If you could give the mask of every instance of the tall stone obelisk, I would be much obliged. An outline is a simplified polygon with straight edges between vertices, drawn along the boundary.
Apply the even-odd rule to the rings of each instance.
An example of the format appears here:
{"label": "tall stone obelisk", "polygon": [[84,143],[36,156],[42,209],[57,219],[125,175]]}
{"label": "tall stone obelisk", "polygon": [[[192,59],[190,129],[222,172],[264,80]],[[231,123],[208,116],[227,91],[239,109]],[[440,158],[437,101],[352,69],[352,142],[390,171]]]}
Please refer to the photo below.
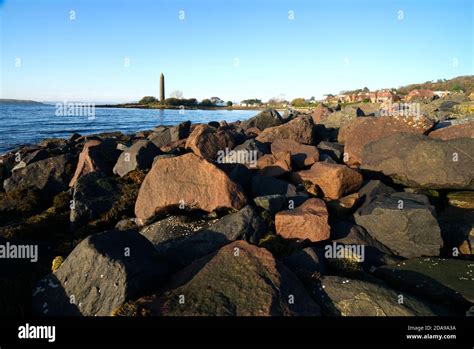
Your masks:
{"label": "tall stone obelisk", "polygon": [[160,102],[163,103],[165,102],[165,86],[164,77],[163,73],[161,73],[160,78]]}

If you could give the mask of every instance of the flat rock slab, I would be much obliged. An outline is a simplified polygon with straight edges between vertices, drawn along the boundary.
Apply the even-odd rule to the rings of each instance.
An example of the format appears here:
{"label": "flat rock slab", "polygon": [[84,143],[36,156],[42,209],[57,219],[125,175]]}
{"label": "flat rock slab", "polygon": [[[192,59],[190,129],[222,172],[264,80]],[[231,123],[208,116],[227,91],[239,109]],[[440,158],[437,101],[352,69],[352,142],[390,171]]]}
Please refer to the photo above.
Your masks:
{"label": "flat rock slab", "polygon": [[365,203],[354,215],[354,219],[356,223],[366,229],[372,237],[390,249],[395,254],[407,258],[422,256],[439,256],[440,250],[443,243],[441,236],[441,231],[435,216],[435,212],[434,207],[430,205],[428,198],[424,195],[407,193],[404,192],[378,196],[371,201]]}
{"label": "flat rock slab", "polygon": [[[323,314],[333,316],[424,316],[447,315],[450,313],[446,310],[432,305],[426,302],[423,302],[414,297],[394,291],[380,283],[374,283],[360,280],[345,278],[337,276],[325,276],[321,281],[321,287],[316,292],[318,303],[322,305]],[[403,303],[399,304],[399,296],[403,295]]]}
{"label": "flat rock slab", "polygon": [[404,261],[394,265],[380,267],[375,271],[375,275],[382,279],[393,287],[398,289],[405,290],[441,303],[454,305],[467,306],[474,304],[474,262],[469,260],[453,259],[431,258],[416,258]]}

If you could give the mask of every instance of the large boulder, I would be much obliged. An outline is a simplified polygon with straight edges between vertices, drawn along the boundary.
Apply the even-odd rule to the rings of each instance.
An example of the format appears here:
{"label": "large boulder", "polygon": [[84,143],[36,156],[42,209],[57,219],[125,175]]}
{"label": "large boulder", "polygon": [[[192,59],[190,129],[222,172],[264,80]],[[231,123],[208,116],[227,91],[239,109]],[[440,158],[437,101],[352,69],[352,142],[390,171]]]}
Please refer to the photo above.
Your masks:
{"label": "large boulder", "polygon": [[246,203],[246,198],[240,186],[234,182],[221,170],[206,160],[191,153],[172,158],[164,158],[157,161],[145,178],[140,188],[135,207],[135,213],[140,225],[152,220],[157,215],[179,207],[198,209],[209,212],[219,209],[241,209]]}
{"label": "large boulder", "polygon": [[298,279],[265,249],[254,246],[242,241],[237,241],[222,248],[216,253],[205,257],[195,262],[174,276],[162,294],[141,298],[137,303],[139,308],[147,309],[152,315],[179,316],[254,316],[319,315],[319,308],[311,299]]}
{"label": "large boulder", "polygon": [[107,175],[112,175],[113,168],[116,163],[119,156],[120,156],[120,152],[117,148],[117,143],[115,139],[109,138],[103,140],[99,139],[90,139],[84,144],[81,154],[80,152],[78,163],[74,175],[69,184],[70,187],[73,187],[77,181],[79,177],[85,174],[97,171],[101,172]]}
{"label": "large boulder", "polygon": [[267,128],[276,126],[280,125],[284,123],[283,119],[277,110],[272,109],[268,109],[259,113],[255,116],[241,123],[242,129],[247,130],[251,128],[256,128],[262,131]]}
{"label": "large boulder", "polygon": [[416,298],[406,294],[400,294],[382,284],[336,276],[325,276],[321,281],[321,286],[316,293],[316,298],[321,305],[324,315],[335,316],[424,316],[449,315],[445,310],[428,303],[422,302]]}
{"label": "large boulder", "polygon": [[424,297],[428,298],[435,302],[455,306],[463,307],[467,309],[474,304],[474,264],[469,260],[434,258],[414,258],[399,263],[395,265],[383,266],[375,270],[375,275],[383,280],[392,287]]}
{"label": "large boulder", "polygon": [[278,212],[275,216],[275,225],[276,233],[286,239],[299,239],[303,240],[307,239],[312,242],[316,242],[328,239],[330,235],[330,228],[328,222],[328,212],[325,204],[323,200],[315,198],[312,198],[305,201],[303,204],[296,208]]}
{"label": "large boulder", "polygon": [[309,166],[313,164],[319,160],[319,151],[315,146],[307,145],[302,144],[293,140],[287,139],[276,139],[271,145],[271,150],[272,154],[276,156],[277,154],[285,152],[289,152],[291,156],[291,167],[294,169],[301,169],[305,167]]}
{"label": "large boulder", "polygon": [[344,127],[349,129],[347,130],[341,129],[339,135],[344,135],[344,150],[346,154],[344,159],[347,164],[351,166],[358,166],[361,162],[362,152],[365,145],[396,133],[402,132],[418,134],[423,134],[433,127],[434,123],[430,120],[422,116],[416,117],[411,117],[388,116],[384,117],[368,117],[360,118]]}
{"label": "large boulder", "polygon": [[185,121],[176,126],[171,127],[161,126],[157,127],[147,138],[157,147],[160,148],[166,146],[171,143],[187,138],[189,135],[191,125],[191,121]]}
{"label": "large boulder", "polygon": [[445,140],[465,137],[470,138],[474,138],[474,121],[469,122],[457,124],[437,129],[429,133],[429,136],[435,138]]}
{"label": "large boulder", "polygon": [[80,225],[94,219],[99,218],[100,214],[104,213],[110,210],[114,204],[114,202],[118,200],[121,192],[117,185],[112,179],[99,172],[93,172],[82,176],[79,178],[74,187],[73,198],[73,205],[70,212],[70,222]]}
{"label": "large boulder", "polygon": [[320,188],[326,198],[333,199],[338,199],[348,194],[350,194],[358,190],[361,185],[363,180],[362,176],[359,172],[341,164],[333,164],[325,162],[317,162],[308,170],[300,171],[292,173],[292,178],[295,182],[300,183],[308,182]]}
{"label": "large boulder", "polygon": [[438,256],[443,243],[441,236],[440,228],[436,219],[434,207],[430,205],[428,198],[423,195],[404,192],[378,196],[372,200],[367,202],[353,215],[356,223],[366,229],[372,237],[387,247],[397,255],[407,258],[422,256]]}
{"label": "large boulder", "polygon": [[186,141],[186,148],[190,149],[197,155],[203,158],[210,159],[216,159],[219,153],[229,151],[234,148],[236,144],[233,133],[227,130],[217,130],[213,127],[202,124],[196,126]]}
{"label": "large boulder", "polygon": [[154,258],[154,249],[151,243],[137,232],[131,231],[110,231],[89,236],[80,243],[76,247],[56,271],[42,279],[36,286],[33,292],[33,310],[36,315],[59,316],[107,316],[126,301],[138,296],[158,286],[167,273],[167,266],[161,262],[157,262]]}
{"label": "large boulder", "polygon": [[256,140],[264,143],[267,142],[273,142],[278,139],[287,139],[306,144],[312,144],[315,142],[316,134],[316,128],[310,116],[306,115],[302,115],[282,125],[268,128],[262,131],[256,138]]}
{"label": "large boulder", "polygon": [[130,147],[124,150],[120,155],[113,169],[113,172],[121,177],[125,176],[125,175],[134,170],[145,170],[150,168],[152,164],[154,159],[157,155],[162,154],[160,150],[155,144],[148,140],[139,140]]}
{"label": "large boulder", "polygon": [[334,111],[322,103],[321,103],[313,110],[314,111],[310,114],[312,118],[314,123],[317,124],[321,123],[324,120]]}
{"label": "large boulder", "polygon": [[264,176],[268,176],[277,177],[291,171],[291,157],[290,153],[285,151],[286,152],[275,153],[277,154],[267,154],[262,157],[258,159],[256,168],[259,168],[258,175]]}
{"label": "large boulder", "polygon": [[405,133],[399,133],[368,144],[363,150],[361,170],[380,172],[390,177],[397,183],[412,187],[431,189],[474,189],[474,173],[473,168],[474,148],[474,139],[462,138],[444,141],[425,136]]}
{"label": "large boulder", "polygon": [[74,170],[73,165],[74,157],[68,154],[64,154],[37,161],[19,169],[13,171],[11,176],[4,181],[4,190],[8,192],[24,188],[31,189],[36,189],[47,196],[51,197],[68,188],[68,183],[72,176]]}

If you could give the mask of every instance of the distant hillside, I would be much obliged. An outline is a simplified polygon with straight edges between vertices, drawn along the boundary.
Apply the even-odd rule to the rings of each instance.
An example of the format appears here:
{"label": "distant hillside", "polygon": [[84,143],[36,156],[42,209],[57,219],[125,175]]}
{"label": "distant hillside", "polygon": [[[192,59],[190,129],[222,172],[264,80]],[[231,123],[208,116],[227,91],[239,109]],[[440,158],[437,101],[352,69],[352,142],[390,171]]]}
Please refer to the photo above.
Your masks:
{"label": "distant hillside", "polygon": [[474,76],[460,76],[449,80],[445,79],[439,79],[434,82],[429,81],[425,83],[413,84],[398,88],[397,91],[402,94],[406,94],[415,89],[427,89],[435,91],[438,90],[446,90],[456,92],[461,90],[468,94],[474,91]]}
{"label": "distant hillside", "polygon": [[39,102],[30,100],[26,100],[10,99],[0,99],[0,104],[20,104],[39,105],[44,105],[44,103]]}

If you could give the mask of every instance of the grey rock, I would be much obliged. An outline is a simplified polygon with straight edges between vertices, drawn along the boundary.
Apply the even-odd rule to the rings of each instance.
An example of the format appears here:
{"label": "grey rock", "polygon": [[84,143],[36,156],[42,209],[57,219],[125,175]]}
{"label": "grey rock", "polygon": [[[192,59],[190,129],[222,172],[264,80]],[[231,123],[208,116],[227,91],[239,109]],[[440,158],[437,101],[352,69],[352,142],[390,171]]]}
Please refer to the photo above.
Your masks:
{"label": "grey rock", "polygon": [[271,127],[280,125],[284,123],[284,121],[280,114],[274,109],[269,109],[259,113],[255,116],[241,123],[241,127],[245,130],[251,127],[256,127],[261,130]]}
{"label": "grey rock", "polygon": [[7,192],[22,188],[35,188],[39,190],[44,194],[49,196],[53,196],[68,188],[68,183],[73,175],[74,167],[74,157],[68,154],[65,154],[34,162],[27,166],[14,171],[10,177],[4,181],[4,188]]}
{"label": "grey rock", "polygon": [[99,172],[93,172],[82,176],[79,178],[74,187],[73,200],[74,205],[70,212],[70,221],[78,225],[81,225],[91,220],[98,218],[101,214],[106,212],[111,209],[115,201],[119,199],[120,195],[120,191],[116,183],[110,178]]}
{"label": "grey rock", "polygon": [[287,197],[284,195],[275,194],[273,195],[269,195],[256,197],[255,196],[254,201],[257,206],[262,208],[267,211],[271,214],[274,214],[281,210],[283,206],[287,203]]}
{"label": "grey rock", "polygon": [[439,226],[436,219],[434,207],[431,206],[427,197],[422,195],[401,192],[385,196],[385,195],[375,197],[372,201],[365,203],[354,215],[355,222],[367,230],[372,237],[387,247],[395,254],[406,258],[422,256],[438,256],[443,243]]}
{"label": "grey rock", "polygon": [[33,291],[33,314],[47,316],[106,316],[111,315],[112,311],[127,301],[160,285],[167,273],[167,266],[162,262],[158,262],[154,258],[155,251],[151,243],[137,232],[131,231],[110,231],[89,236],[76,246],[57,271],[40,280]]}
{"label": "grey rock", "polygon": [[316,293],[316,299],[322,307],[323,315],[338,316],[421,316],[452,315],[449,311],[443,308],[435,306],[427,302],[423,302],[414,297],[407,294],[403,294],[403,303],[399,304],[399,293],[387,287],[381,283],[376,283],[336,276],[325,276],[321,282],[321,286]]}
{"label": "grey rock", "polygon": [[139,140],[130,147],[124,150],[119,157],[113,169],[113,173],[114,173],[122,177],[134,170],[146,170],[150,168],[152,164],[155,157],[161,153],[160,149],[153,143],[148,140]]}
{"label": "grey rock", "polygon": [[335,161],[340,162],[342,159],[344,151],[344,145],[340,143],[334,142],[322,141],[318,143],[317,148],[322,152],[328,155],[334,159]]}

